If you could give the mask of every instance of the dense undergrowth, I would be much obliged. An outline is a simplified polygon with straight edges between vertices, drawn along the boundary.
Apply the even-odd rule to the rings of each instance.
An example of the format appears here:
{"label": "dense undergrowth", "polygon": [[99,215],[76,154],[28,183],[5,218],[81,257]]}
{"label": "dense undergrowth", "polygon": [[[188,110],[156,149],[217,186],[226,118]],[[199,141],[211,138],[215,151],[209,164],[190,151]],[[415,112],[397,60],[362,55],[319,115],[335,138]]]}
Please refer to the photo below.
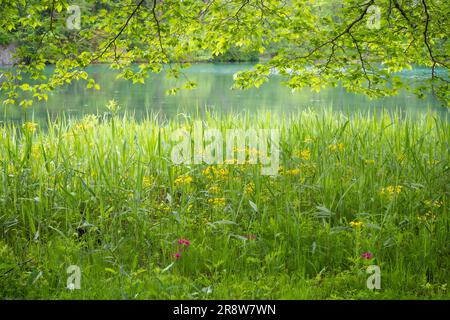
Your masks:
{"label": "dense undergrowth", "polygon": [[[107,118],[88,116],[81,120],[59,120],[49,124],[47,131],[30,121],[21,126],[6,123],[0,130],[0,297],[9,299],[28,298],[160,298],[244,298],[327,299],[356,298],[447,298],[450,263],[449,218],[449,152],[450,130],[448,120],[430,113],[412,119],[396,114],[347,115],[330,111],[302,111],[295,115],[279,117],[269,114],[232,114],[224,116],[207,115],[202,118],[205,127],[217,128],[222,132],[229,128],[276,128],[280,130],[280,167],[276,176],[262,176],[259,166],[250,164],[194,165],[174,165],[170,159],[170,133],[179,128],[192,129],[195,118],[186,116],[163,122],[156,114],[139,122],[129,117]],[[366,287],[367,265],[379,265],[381,272],[381,289],[371,291]],[[75,264],[81,268],[81,290],[68,290],[66,268]]]}

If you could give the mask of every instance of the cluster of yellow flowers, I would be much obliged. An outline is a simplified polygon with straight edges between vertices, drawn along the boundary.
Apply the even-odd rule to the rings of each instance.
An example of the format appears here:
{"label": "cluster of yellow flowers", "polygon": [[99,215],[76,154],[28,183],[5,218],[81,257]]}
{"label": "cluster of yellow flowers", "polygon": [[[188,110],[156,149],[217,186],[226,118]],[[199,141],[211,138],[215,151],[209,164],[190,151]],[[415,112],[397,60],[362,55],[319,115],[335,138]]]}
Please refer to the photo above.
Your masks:
{"label": "cluster of yellow flowers", "polygon": [[237,162],[236,159],[232,158],[234,159],[225,159],[224,162],[226,164],[235,164]]}
{"label": "cluster of yellow flowers", "polygon": [[250,148],[248,147],[244,148],[240,148],[234,147],[233,150],[235,152],[245,152],[247,154],[254,155],[258,155],[260,153],[258,149],[254,148]]}
{"label": "cluster of yellow flowers", "polygon": [[84,132],[85,131],[90,128],[91,128],[91,124],[85,123],[80,123],[76,124],[73,130],[74,133]]}
{"label": "cluster of yellow flowers", "polygon": [[371,159],[365,159],[364,162],[366,165],[373,165],[375,164],[375,160]]}
{"label": "cluster of yellow flowers", "polygon": [[226,177],[228,175],[229,171],[221,166],[221,165],[216,166],[218,167],[213,166],[209,166],[202,171],[202,174],[208,178],[209,179],[217,178],[222,179]]}
{"label": "cluster of yellow flowers", "polygon": [[350,224],[351,227],[355,228],[359,228],[364,226],[363,222],[359,221],[351,221]]}
{"label": "cluster of yellow flowers", "polygon": [[244,154],[244,160],[245,164],[255,164],[258,160],[258,156],[262,162],[262,157],[266,156],[262,154],[261,153],[258,149],[246,147],[247,148],[240,148],[234,147],[232,157],[228,159],[225,159],[224,162],[226,164],[236,164],[238,159],[235,158],[235,153]]}
{"label": "cluster of yellow flowers", "polygon": [[215,185],[213,185],[208,188],[208,193],[211,194],[217,194],[221,191],[220,190],[219,186]]}
{"label": "cluster of yellow flowers", "polygon": [[10,163],[9,165],[8,163],[7,170],[8,175],[12,176],[13,175],[17,173],[18,171],[16,167],[15,165],[14,167],[14,165]]}
{"label": "cluster of yellow flowers", "polygon": [[32,158],[37,160],[40,159],[41,153],[40,146],[38,145],[33,145],[31,149],[31,156]]}
{"label": "cluster of yellow flowers", "polygon": [[424,215],[420,215],[416,218],[421,222],[432,221],[436,219],[436,215],[434,215],[431,211],[427,211]]}
{"label": "cluster of yellow flowers", "polygon": [[316,167],[314,163],[310,162],[303,162],[299,164],[300,168],[286,169],[282,166],[279,166],[278,171],[279,174],[284,175],[296,176],[301,174],[301,175],[305,177],[309,177],[314,175],[316,171]]}
{"label": "cluster of yellow flowers", "polygon": [[134,196],[134,192],[130,191],[128,192],[127,193],[127,197],[128,201],[129,201],[133,200]]}
{"label": "cluster of yellow flowers", "polygon": [[183,176],[179,176],[174,180],[175,185],[186,185],[190,184],[193,180],[193,178],[189,175],[181,175]]}
{"label": "cluster of yellow flowers", "polygon": [[143,186],[146,188],[150,187],[153,183],[153,179],[154,180],[152,176],[144,176],[143,179]]}
{"label": "cluster of yellow flowers", "polygon": [[208,198],[208,203],[209,203],[216,207],[220,207],[224,205],[225,205],[226,200],[224,199],[226,198],[210,198],[209,200]]}
{"label": "cluster of yellow flowers", "polygon": [[30,133],[34,133],[36,130],[38,126],[38,124],[33,122],[25,122],[22,126],[23,130]]}
{"label": "cluster of yellow flowers", "polygon": [[309,149],[303,149],[305,150],[295,151],[294,153],[296,156],[304,160],[310,160],[311,154],[311,153]]}
{"label": "cluster of yellow flowers", "polygon": [[439,208],[443,206],[443,201],[441,200],[442,201],[436,200],[434,201],[430,200],[426,200],[425,199],[424,204],[429,207]]}
{"label": "cluster of yellow flowers", "polygon": [[287,175],[299,175],[301,171],[300,169],[296,168],[297,169],[292,169],[284,171],[284,174]]}
{"label": "cluster of yellow flowers", "polygon": [[328,147],[329,150],[335,152],[333,151],[338,151],[343,152],[345,149],[345,145],[343,143],[339,143],[337,144],[330,144]]}
{"label": "cluster of yellow flowers", "polygon": [[392,197],[397,195],[401,193],[403,187],[401,185],[397,185],[395,186],[389,185],[389,186],[381,188],[380,195],[385,196]]}
{"label": "cluster of yellow flowers", "polygon": [[86,115],[82,120],[82,121],[76,124],[73,129],[73,133],[77,133],[84,132],[89,129],[93,127],[94,125],[98,123],[98,117],[94,115]]}
{"label": "cluster of yellow flowers", "polygon": [[249,183],[245,186],[244,193],[248,195],[253,193],[255,189],[255,184],[252,182]]}
{"label": "cluster of yellow flowers", "polygon": [[170,205],[168,205],[165,201],[161,201],[160,203],[155,204],[156,209],[165,213],[168,213],[171,209]]}

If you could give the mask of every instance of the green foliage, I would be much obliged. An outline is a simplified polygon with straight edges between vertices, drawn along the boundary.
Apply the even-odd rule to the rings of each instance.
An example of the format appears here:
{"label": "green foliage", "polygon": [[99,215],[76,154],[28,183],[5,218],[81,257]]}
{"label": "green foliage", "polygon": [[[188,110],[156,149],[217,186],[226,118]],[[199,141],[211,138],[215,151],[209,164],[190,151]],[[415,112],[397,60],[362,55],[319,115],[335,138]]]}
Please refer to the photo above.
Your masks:
{"label": "green foliage", "polygon": [[[56,0],[22,1],[1,1],[2,19],[0,26],[2,33],[20,40],[21,45],[17,53],[20,63],[3,72],[1,89],[5,94],[4,103],[19,104],[19,93],[25,91],[20,86],[24,83],[30,83],[30,92],[38,99],[56,88],[77,80],[86,81],[89,89],[100,90],[85,70],[88,65],[99,62],[110,62],[112,68],[120,70],[120,76],[135,83],[141,83],[152,73],[159,73],[168,62],[174,71],[173,76],[191,82],[182,71],[186,62],[198,59],[239,60],[247,54],[254,60],[256,52],[270,59],[236,76],[236,88],[259,86],[274,72],[284,76],[286,85],[295,90],[306,86],[318,91],[327,86],[342,83],[347,90],[366,94],[371,97],[394,95],[401,89],[409,89],[422,96],[431,92],[446,104],[450,103],[448,73],[450,45],[448,39],[450,4],[447,0],[369,0],[363,3],[358,0],[324,1],[303,0],[289,1],[270,0],[264,1],[251,0],[213,1],[187,0],[149,1],[126,0],[121,2],[84,0],[78,2],[81,14],[81,29],[68,29],[66,22],[73,16],[67,12],[69,2]],[[409,84],[395,77],[396,73],[415,65],[430,67],[429,79],[423,86],[413,89],[409,88]],[[45,64],[55,64],[54,72],[47,78],[42,71]],[[191,84],[172,89],[170,93],[195,86]]]}
{"label": "green foliage", "polygon": [[259,59],[259,54],[257,51],[253,51],[247,52],[241,50],[237,47],[235,46],[231,46],[225,53],[221,54],[218,56],[213,58],[214,63],[215,62],[257,62]]}
{"label": "green foliage", "polygon": [[13,34],[8,33],[0,32],[0,45],[7,45],[14,42],[15,40],[15,38]]}
{"label": "green foliage", "polygon": [[[278,128],[282,131],[279,175],[272,177],[262,176],[256,165],[174,165],[170,160],[170,134],[179,128],[191,130],[197,118],[189,116],[166,121],[153,114],[141,122],[129,118],[88,116],[78,121],[57,120],[44,128],[28,121],[20,127],[10,124],[0,127],[0,292],[1,298],[133,299],[137,298],[304,299],[448,298],[449,260],[449,156],[447,143],[450,139],[449,121],[432,113],[424,114],[414,120],[402,114],[379,111],[376,115],[354,114],[351,119],[342,113],[304,111],[280,119],[273,115],[230,114],[222,116],[205,115],[205,127],[218,129],[224,134],[228,128]],[[381,290],[373,292],[366,288],[367,264],[378,264],[381,269]],[[81,290],[66,290],[66,267],[77,264],[82,270]],[[189,239],[190,245],[178,261],[174,257],[180,238]],[[118,110],[117,102],[110,101],[108,107],[113,114]],[[360,258],[368,250],[375,256],[369,261]]]}

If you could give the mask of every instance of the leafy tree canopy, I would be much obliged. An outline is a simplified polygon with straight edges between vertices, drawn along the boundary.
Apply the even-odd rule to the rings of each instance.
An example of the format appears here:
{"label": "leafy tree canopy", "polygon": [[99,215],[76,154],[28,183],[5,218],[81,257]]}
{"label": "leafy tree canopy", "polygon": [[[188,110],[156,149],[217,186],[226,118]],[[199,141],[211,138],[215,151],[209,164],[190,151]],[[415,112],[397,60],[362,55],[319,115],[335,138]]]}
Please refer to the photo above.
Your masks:
{"label": "leafy tree canopy", "polygon": [[[450,45],[448,39],[449,31],[450,1],[443,0],[263,0],[78,0],[71,3],[65,0],[1,0],[0,38],[17,43],[16,63],[0,73],[1,89],[5,94],[4,103],[30,106],[34,99],[47,99],[47,92],[76,80],[86,81],[87,88],[101,89],[86,69],[92,63],[106,62],[119,71],[118,77],[142,84],[150,74],[166,70],[167,76],[180,79],[180,86],[169,91],[173,94],[182,88],[190,89],[196,86],[181,70],[200,55],[214,57],[224,54],[231,48],[241,48],[248,52],[271,53],[264,61],[255,65],[253,69],[240,71],[234,77],[234,88],[258,87],[268,80],[271,72],[284,76],[286,85],[295,90],[306,86],[318,91],[323,87],[340,83],[349,91],[363,93],[373,97],[394,95],[402,88],[410,89],[422,96],[430,91],[450,105],[448,72]],[[418,87],[413,88],[396,73],[416,65],[430,67],[428,80]],[[42,72],[47,64],[56,65],[51,74]],[[80,29],[76,24],[80,12]]]}

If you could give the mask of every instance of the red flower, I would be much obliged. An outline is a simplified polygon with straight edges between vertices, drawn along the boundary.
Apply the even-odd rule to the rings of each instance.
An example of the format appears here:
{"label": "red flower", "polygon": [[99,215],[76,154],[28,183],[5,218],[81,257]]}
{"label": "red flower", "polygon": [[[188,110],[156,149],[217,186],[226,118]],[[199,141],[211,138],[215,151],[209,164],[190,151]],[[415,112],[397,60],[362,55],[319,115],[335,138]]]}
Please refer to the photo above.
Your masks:
{"label": "red flower", "polygon": [[188,246],[190,245],[190,241],[185,239],[179,239],[178,242],[179,245],[184,245]]}
{"label": "red flower", "polygon": [[362,252],[361,258],[368,260],[371,260],[373,258],[373,254],[370,252],[364,252],[363,254]]}
{"label": "red flower", "polygon": [[187,249],[190,245],[190,241],[186,239],[179,239],[177,242],[179,246],[177,251],[178,252],[174,254],[174,258],[178,260],[179,259],[181,258],[181,253],[186,251]]}

